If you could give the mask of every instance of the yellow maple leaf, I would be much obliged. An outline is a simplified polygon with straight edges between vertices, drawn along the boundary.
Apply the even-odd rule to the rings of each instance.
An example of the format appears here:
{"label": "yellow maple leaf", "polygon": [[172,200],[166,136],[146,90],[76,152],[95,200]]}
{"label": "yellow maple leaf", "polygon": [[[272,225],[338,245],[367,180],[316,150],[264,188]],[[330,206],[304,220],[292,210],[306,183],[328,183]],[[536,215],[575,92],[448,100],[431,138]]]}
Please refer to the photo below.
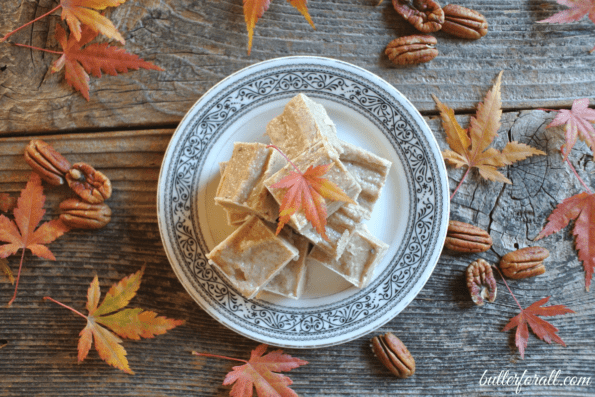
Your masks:
{"label": "yellow maple leaf", "polygon": [[[121,280],[112,286],[99,306],[100,290],[97,275],[93,280],[88,290],[86,307],[89,314],[87,316],[49,297],[43,297],[69,309],[87,319],[87,325],[80,333],[80,337],[78,345],[78,362],[84,361],[92,345],[93,339],[100,357],[109,364],[129,374],[133,374],[126,357],[126,351],[121,345],[122,341],[119,337],[138,340],[142,337],[149,338],[162,334],[175,327],[184,324],[183,320],[168,319],[164,317],[157,317],[156,313],[137,308],[131,309],[123,309],[136,294],[139,288],[144,270],[144,266],[141,270]],[[104,327],[109,328],[118,335],[115,335]]]}
{"label": "yellow maple leaf", "polygon": [[[248,55],[250,55],[252,45],[254,28],[259,18],[263,16],[264,12],[267,11],[271,0],[243,0],[243,7],[245,19],[249,37],[248,50]],[[290,4],[298,10],[305,18],[314,29],[316,29],[308,11],[307,4],[307,0],[288,0]]]}
{"label": "yellow maple leaf", "polygon": [[498,181],[511,184],[510,180],[496,169],[534,155],[546,155],[542,151],[525,144],[514,141],[508,143],[501,152],[494,148],[488,148],[496,136],[501,125],[500,121],[502,113],[500,89],[502,72],[500,72],[493,88],[487,93],[483,103],[479,103],[476,117],[471,117],[469,129],[465,129],[460,126],[455,117],[453,110],[439,101],[437,97],[432,95],[440,112],[443,127],[446,133],[446,140],[452,150],[444,150],[442,153],[445,160],[458,168],[466,166],[467,170],[461,181],[451,196],[452,198],[471,169],[476,167],[483,178],[493,181]]}

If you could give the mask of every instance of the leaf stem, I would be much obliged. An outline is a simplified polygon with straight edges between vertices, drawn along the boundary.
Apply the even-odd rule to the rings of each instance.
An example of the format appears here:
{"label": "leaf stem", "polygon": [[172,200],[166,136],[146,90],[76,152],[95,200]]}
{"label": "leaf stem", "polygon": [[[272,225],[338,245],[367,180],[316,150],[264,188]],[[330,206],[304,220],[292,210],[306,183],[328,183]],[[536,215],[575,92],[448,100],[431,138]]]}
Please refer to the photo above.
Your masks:
{"label": "leaf stem", "polygon": [[592,192],[585,182],[582,179],[577,172],[575,168],[570,161],[568,157],[566,157],[566,161],[570,167],[572,171],[576,177],[583,186],[587,191],[590,194],[592,194]]}
{"label": "leaf stem", "polygon": [[46,13],[31,21],[12,31],[7,34],[1,39],[0,38],[0,42],[3,42],[9,37],[15,33],[29,25],[34,23],[39,20],[49,15],[57,10],[62,7],[62,4],[59,4],[58,6]]}
{"label": "leaf stem", "polygon": [[467,170],[463,176],[461,180],[456,188],[450,197],[450,200],[452,200],[452,199],[462,184],[469,172],[471,168],[469,167],[468,166]]}
{"label": "leaf stem", "polygon": [[201,353],[194,351],[192,351],[192,354],[198,356],[210,357],[227,359],[229,360],[238,361],[246,363],[248,363],[248,361],[240,359],[234,358],[229,357],[225,356],[218,355],[205,353]]}
{"label": "leaf stem", "polygon": [[62,52],[54,51],[41,48],[24,44],[16,43],[9,43],[15,46],[23,47],[41,51],[45,52],[59,55],[63,55],[64,53]]}
{"label": "leaf stem", "polygon": [[491,266],[497,270],[507,288],[515,301],[522,312],[524,310],[513,293],[506,281],[504,277],[500,271],[497,266]]}
{"label": "leaf stem", "polygon": [[273,148],[277,150],[293,167],[299,174],[303,175],[302,173],[289,159],[277,146],[271,144],[266,146],[268,148]]}
{"label": "leaf stem", "polygon": [[71,307],[64,304],[58,301],[57,301],[50,297],[47,296],[43,298],[45,300],[49,300],[59,305],[72,311],[82,317],[88,320],[88,317],[76,310]]}
{"label": "leaf stem", "polygon": [[16,298],[20,277],[21,272],[25,253],[25,247],[23,247],[22,252],[23,250],[22,254],[19,267],[17,276],[16,281],[15,289],[14,294],[12,298],[8,303],[9,304],[6,305],[10,307]]}

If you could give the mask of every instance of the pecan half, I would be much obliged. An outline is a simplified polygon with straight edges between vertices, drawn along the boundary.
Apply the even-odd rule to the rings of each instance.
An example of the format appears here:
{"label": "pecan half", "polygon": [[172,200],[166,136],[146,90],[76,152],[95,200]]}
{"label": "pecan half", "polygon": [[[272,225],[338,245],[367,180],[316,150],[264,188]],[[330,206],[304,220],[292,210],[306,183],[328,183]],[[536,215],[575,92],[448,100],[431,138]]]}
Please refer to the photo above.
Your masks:
{"label": "pecan half", "polygon": [[537,247],[528,247],[511,252],[503,256],[500,262],[500,268],[505,276],[514,279],[519,279],[531,277],[544,274],[546,270],[543,262],[549,255],[549,251],[544,248],[536,246]]}
{"label": "pecan half", "polygon": [[59,153],[50,145],[41,140],[32,140],[25,149],[24,156],[25,160],[31,167],[42,179],[51,184],[57,186],[64,184],[65,180],[65,174],[71,167],[70,162]]}
{"label": "pecan half", "polygon": [[497,285],[490,264],[482,259],[478,259],[470,264],[467,268],[466,275],[467,286],[469,290],[472,299],[475,304],[480,306],[484,304],[484,300],[486,299],[490,302],[494,302],[497,294]]}
{"label": "pecan half", "polygon": [[372,338],[372,349],[374,353],[384,366],[392,372],[396,376],[400,378],[407,378],[415,373],[415,361],[402,341],[389,332],[384,335],[380,335]]}
{"label": "pecan half", "polygon": [[96,170],[91,166],[85,163],[75,163],[66,175],[66,179],[70,188],[84,200],[92,204],[97,204],[102,202],[111,196],[112,189],[110,180],[102,173]]}
{"label": "pecan half", "polygon": [[477,253],[487,251],[492,246],[492,238],[487,232],[480,228],[467,223],[451,220],[449,223],[447,234],[444,247],[453,251],[469,253]]}
{"label": "pecan half", "polygon": [[443,8],[445,19],[444,23],[442,25],[442,31],[460,38],[469,39],[478,39],[486,35],[488,30],[488,24],[486,18],[480,13],[465,7],[452,4],[449,4]]}
{"label": "pecan half", "polygon": [[93,204],[83,201],[77,198],[71,198],[60,203],[59,207],[62,212],[59,219],[65,224],[71,228],[88,229],[98,229],[103,227],[109,223],[111,219],[111,210],[105,203]]}
{"label": "pecan half", "polygon": [[435,47],[437,42],[436,38],[432,36],[422,35],[414,35],[397,38],[391,41],[387,46],[385,52],[386,54],[392,62],[398,65],[402,65],[415,64],[429,61],[433,59],[438,55],[438,51]]}
{"label": "pecan half", "polygon": [[424,33],[430,33],[440,30],[444,21],[444,12],[438,3],[432,0],[391,0],[396,11],[412,25],[418,30]]}

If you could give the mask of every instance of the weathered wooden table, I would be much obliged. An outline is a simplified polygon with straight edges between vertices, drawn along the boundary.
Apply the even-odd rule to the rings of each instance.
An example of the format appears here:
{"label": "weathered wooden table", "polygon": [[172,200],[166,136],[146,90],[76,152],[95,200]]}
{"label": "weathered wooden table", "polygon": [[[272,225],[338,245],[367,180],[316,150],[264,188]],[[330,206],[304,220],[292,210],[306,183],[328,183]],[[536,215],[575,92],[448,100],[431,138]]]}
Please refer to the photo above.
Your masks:
{"label": "weathered wooden table", "polygon": [[[27,253],[17,300],[11,309],[0,307],[0,340],[8,342],[0,351],[0,396],[227,396],[230,388],[220,385],[233,362],[191,356],[192,349],[246,359],[258,343],[238,335],[211,318],[186,293],[170,267],[161,242],[156,217],[157,180],[163,154],[176,126],[190,106],[215,83],[243,67],[264,60],[287,55],[318,55],[345,60],[377,74],[398,88],[424,115],[442,148],[447,147],[431,93],[454,108],[463,126],[502,69],[503,122],[496,148],[513,139],[528,143],[548,153],[503,169],[514,185],[483,181],[473,172],[452,201],[451,218],[473,223],[489,231],[495,242],[491,250],[479,255],[457,256],[444,252],[428,283],[406,310],[373,334],[390,331],[401,337],[417,360],[416,376],[398,381],[376,361],[369,348],[369,336],[338,346],[313,350],[285,349],[289,353],[311,363],[290,372],[295,392],[304,396],[470,395],[514,395],[515,385],[481,385],[482,375],[497,376],[503,371],[525,377],[546,376],[559,369],[559,379],[569,376],[590,378],[589,386],[532,385],[523,387],[522,395],[595,395],[595,297],[585,290],[585,274],[569,228],[539,242],[551,251],[544,276],[509,283],[524,306],[549,295],[551,304],[565,304],[577,313],[551,319],[567,346],[548,345],[531,334],[524,361],[514,346],[514,332],[499,332],[519,310],[500,279],[498,301],[480,308],[470,302],[464,279],[465,267],[478,256],[495,264],[508,250],[531,245],[556,203],[583,190],[558,152],[563,142],[561,129],[545,129],[554,116],[538,108],[569,108],[574,99],[595,96],[595,54],[587,53],[595,44],[595,26],[588,19],[568,25],[535,24],[563,8],[552,0],[526,1],[468,0],[461,4],[485,14],[490,24],[488,36],[472,43],[437,32],[439,56],[429,63],[411,67],[393,67],[382,52],[392,38],[415,33],[395,12],[389,0],[376,7],[376,0],[309,1],[309,9],[317,31],[286,1],[276,0],[256,26],[252,55],[246,56],[247,38],[241,0],[131,0],[107,13],[126,38],[126,49],[166,69],[162,72],[142,71],[91,80],[91,100],[87,102],[64,82],[62,74],[50,74],[50,66],[57,56],[4,44],[0,46],[0,191],[17,196],[31,173],[21,154],[31,138],[43,138],[73,162],[85,160],[110,177],[114,188],[111,224],[98,231],[72,231],[49,245],[57,261],[44,260]],[[106,365],[93,350],[83,364],[77,365],[77,337],[85,321],[41,298],[47,295],[83,310],[90,281],[97,273],[103,289],[144,265],[148,266],[134,305],[188,322],[156,339],[124,342],[134,377]],[[5,33],[57,6],[56,0],[4,0],[0,6],[0,33]],[[59,21],[59,12],[14,35],[10,41],[59,50],[53,31]],[[595,186],[593,155],[582,141],[572,150],[571,161],[592,190]],[[46,189],[46,219],[55,218],[65,189]],[[0,282],[0,301],[9,301],[13,287],[4,280]],[[449,168],[451,191],[458,184],[463,172]],[[8,264],[16,270],[18,259],[11,257]]]}

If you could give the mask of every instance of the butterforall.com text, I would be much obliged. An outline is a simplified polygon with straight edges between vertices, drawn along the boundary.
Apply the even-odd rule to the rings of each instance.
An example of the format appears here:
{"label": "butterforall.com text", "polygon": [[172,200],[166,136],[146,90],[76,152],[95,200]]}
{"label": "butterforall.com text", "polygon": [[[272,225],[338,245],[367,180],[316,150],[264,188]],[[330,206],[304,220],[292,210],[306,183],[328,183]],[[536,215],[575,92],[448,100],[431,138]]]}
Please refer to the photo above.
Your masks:
{"label": "butterforall.com text", "polygon": [[527,369],[519,376],[516,372],[502,371],[496,376],[487,376],[487,369],[482,375],[479,381],[479,385],[484,387],[489,386],[511,386],[515,387],[515,393],[518,394],[521,392],[523,386],[555,386],[566,387],[587,386],[591,385],[591,377],[565,376],[561,375],[561,370],[552,370],[549,376],[541,376],[537,374],[527,374]]}

